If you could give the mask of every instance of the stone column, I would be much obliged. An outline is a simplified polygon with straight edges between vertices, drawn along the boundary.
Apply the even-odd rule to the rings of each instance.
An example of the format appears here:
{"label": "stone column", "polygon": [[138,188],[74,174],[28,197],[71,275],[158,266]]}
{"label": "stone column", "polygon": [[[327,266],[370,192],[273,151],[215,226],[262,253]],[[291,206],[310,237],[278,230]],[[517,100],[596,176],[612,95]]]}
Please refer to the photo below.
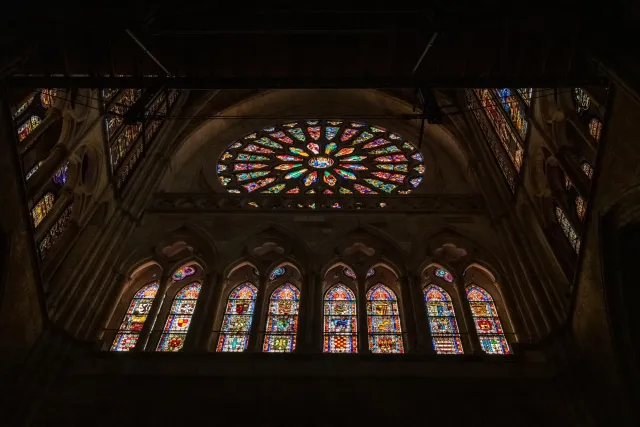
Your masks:
{"label": "stone column", "polygon": [[265,298],[267,298],[266,294],[267,290],[266,290],[268,275],[268,273],[262,273],[259,279],[260,281],[258,288],[258,294],[255,306],[251,330],[249,336],[249,343],[246,349],[250,352],[262,352],[262,340],[264,335],[260,329],[264,328],[263,310]]}
{"label": "stone column", "polygon": [[[464,322],[467,334],[466,335],[466,341],[463,335],[463,345],[465,349],[465,353],[469,353],[466,350],[471,349],[471,354],[483,354],[480,344],[473,317],[469,304],[466,298],[465,285],[456,281],[453,285],[458,300],[462,309],[462,318]],[[461,274],[457,274],[458,280],[462,281],[463,279]]]}
{"label": "stone column", "polygon": [[171,281],[169,272],[163,266],[163,273],[159,282],[159,288],[140,335],[138,342],[134,351],[140,352],[145,351],[155,351],[155,347],[153,345],[150,347],[148,346],[151,335],[156,329],[155,324],[160,321],[159,327],[161,330],[164,326],[163,323],[163,319],[158,319],[157,317],[164,303],[166,291]]}
{"label": "stone column", "polygon": [[[219,329],[219,325],[215,325],[214,323],[218,317],[223,318],[226,304],[220,304],[222,296],[223,290],[227,288],[227,283],[223,278],[223,274],[218,273],[207,275],[215,281],[209,284],[214,286],[207,295],[201,296],[202,310],[204,314],[203,317],[201,330],[193,336],[197,341],[196,345],[199,350],[206,351],[215,351],[215,348],[210,348],[212,333],[216,327]],[[222,310],[222,316],[218,316],[218,309]],[[216,338],[219,336],[216,333]]]}
{"label": "stone column", "polygon": [[202,289],[198,299],[194,313],[192,316],[192,320],[184,347],[184,351],[190,351],[203,350],[202,343],[203,331],[205,331],[204,325],[212,313],[212,308],[211,304],[218,282],[213,280],[215,276],[217,280],[219,275],[210,273],[206,273],[202,279]]}
{"label": "stone column", "polygon": [[407,279],[409,288],[412,290],[411,300],[414,308],[416,329],[415,335],[417,344],[416,351],[418,353],[431,354],[436,354],[432,344],[432,338],[426,309],[424,301],[423,290],[423,284],[420,276],[408,276]]}
{"label": "stone column", "polygon": [[315,352],[318,335],[316,329],[316,324],[315,320],[317,299],[317,290],[320,279],[315,270],[309,270],[307,276],[303,278],[306,286],[302,286],[297,335],[296,342],[296,352],[303,353],[308,353]]}
{"label": "stone column", "polygon": [[365,283],[366,279],[361,276],[363,275],[358,275],[357,284],[357,311],[358,317],[357,321],[358,329],[357,341],[358,345],[358,352],[364,354],[370,354],[369,343],[367,319],[366,300],[366,290]]}

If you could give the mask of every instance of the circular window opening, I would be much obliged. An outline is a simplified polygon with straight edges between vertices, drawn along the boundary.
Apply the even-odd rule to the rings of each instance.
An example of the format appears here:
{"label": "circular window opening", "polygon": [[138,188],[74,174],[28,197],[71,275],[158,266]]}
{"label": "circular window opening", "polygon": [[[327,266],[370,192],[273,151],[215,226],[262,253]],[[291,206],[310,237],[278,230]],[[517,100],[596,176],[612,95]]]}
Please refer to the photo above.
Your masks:
{"label": "circular window opening", "polygon": [[252,133],[232,143],[222,155],[217,166],[218,179],[230,194],[257,193],[276,194],[408,194],[421,183],[425,170],[423,156],[417,148],[398,134],[380,127],[358,122],[350,122],[334,120],[311,120],[271,126]]}

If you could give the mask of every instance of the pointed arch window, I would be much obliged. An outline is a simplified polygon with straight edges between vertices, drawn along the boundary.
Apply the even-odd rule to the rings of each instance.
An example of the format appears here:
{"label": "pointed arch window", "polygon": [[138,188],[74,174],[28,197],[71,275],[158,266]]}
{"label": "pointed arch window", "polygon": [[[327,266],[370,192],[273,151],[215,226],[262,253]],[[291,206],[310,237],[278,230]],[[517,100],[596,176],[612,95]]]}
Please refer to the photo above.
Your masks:
{"label": "pointed arch window", "polygon": [[378,283],[369,290],[366,296],[367,304],[368,338],[370,351],[374,353],[404,353],[402,331],[399,310],[395,293],[389,288],[381,283]]}
{"label": "pointed arch window", "polygon": [[246,350],[248,343],[258,289],[248,281],[233,289],[228,298],[216,352],[241,352]]}
{"label": "pointed arch window", "polygon": [[437,285],[431,284],[424,289],[424,297],[432,338],[433,348],[439,354],[463,354],[463,349],[454,309],[451,298],[447,292]]}
{"label": "pointed arch window", "polygon": [[34,224],[34,227],[38,227],[38,226],[42,221],[49,213],[52,209],[55,201],[55,197],[53,193],[49,192],[42,197],[36,204],[32,210],[32,216]]}
{"label": "pointed arch window", "polygon": [[557,220],[563,232],[576,252],[580,251],[579,250],[580,244],[580,239],[577,234],[573,227],[570,223],[563,210],[558,206],[555,207],[555,212]]}
{"label": "pointed arch window", "polygon": [[179,351],[183,346],[189,329],[191,325],[193,315],[201,289],[201,284],[194,282],[182,288],[175,296],[159,342],[156,351],[164,352],[169,351]]}
{"label": "pointed arch window", "polygon": [[111,346],[111,351],[130,351],[135,347],[157,293],[159,286],[158,282],[153,282],[144,286],[136,292],[122,321],[117,334]]}
{"label": "pointed arch window", "polygon": [[263,352],[292,352],[296,346],[296,337],[298,322],[300,292],[292,283],[287,283],[275,289],[271,295],[266,326],[266,332],[263,347]]}
{"label": "pointed arch window", "polygon": [[588,124],[589,130],[590,135],[597,141],[599,142],[601,136],[602,126],[603,126],[601,121],[600,120],[596,118],[591,118]]}
{"label": "pointed arch window", "polygon": [[499,354],[503,355],[512,353],[505,336],[497,310],[492,297],[486,290],[473,284],[466,287],[466,296],[470,306],[479,340],[484,352],[488,354]]}
{"label": "pointed arch window", "polygon": [[325,293],[324,302],[324,352],[329,353],[357,353],[357,320],[356,299],[352,290],[341,282],[332,287]]}

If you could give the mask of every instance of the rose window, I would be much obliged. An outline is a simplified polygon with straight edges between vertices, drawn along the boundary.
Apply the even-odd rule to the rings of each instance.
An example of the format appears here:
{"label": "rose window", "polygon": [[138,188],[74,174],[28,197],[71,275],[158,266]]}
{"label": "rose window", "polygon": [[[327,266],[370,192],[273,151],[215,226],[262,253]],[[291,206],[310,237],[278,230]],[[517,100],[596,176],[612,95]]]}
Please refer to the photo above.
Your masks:
{"label": "rose window", "polygon": [[415,146],[396,133],[390,132],[383,128],[355,122],[312,120],[268,127],[248,135],[230,145],[222,155],[217,166],[218,177],[229,193],[300,194],[408,194],[421,183],[425,169],[422,155]]}

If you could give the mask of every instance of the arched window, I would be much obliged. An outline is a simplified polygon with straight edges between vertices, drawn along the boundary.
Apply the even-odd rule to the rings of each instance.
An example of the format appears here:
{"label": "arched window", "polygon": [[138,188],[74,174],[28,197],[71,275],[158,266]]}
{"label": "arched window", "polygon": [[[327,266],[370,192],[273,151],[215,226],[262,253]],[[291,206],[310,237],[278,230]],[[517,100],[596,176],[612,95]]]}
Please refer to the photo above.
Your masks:
{"label": "arched window", "polygon": [[555,212],[557,220],[563,232],[577,253],[580,246],[580,239],[572,226],[569,221],[564,212],[560,207],[556,206],[555,208]]}
{"label": "arched window", "polygon": [[146,285],[136,292],[122,321],[117,334],[111,346],[111,351],[129,351],[135,347],[157,293],[159,286],[158,282],[153,282]]}
{"label": "arched window", "polygon": [[18,131],[18,135],[19,141],[23,140],[43,121],[39,116],[33,115],[19,127]]}
{"label": "arched window", "polygon": [[32,210],[32,215],[34,223],[34,227],[37,227],[42,221],[46,217],[53,207],[55,201],[55,197],[53,193],[49,192],[42,197],[35,205]]}
{"label": "arched window", "polygon": [[201,284],[194,282],[182,288],[175,296],[160,339],[156,351],[164,352],[167,351],[178,351],[183,347],[201,289]]}
{"label": "arched window", "polygon": [[357,353],[357,322],[356,299],[354,293],[344,284],[338,283],[331,288],[325,293],[324,302],[324,352],[331,353]]}
{"label": "arched window", "polygon": [[424,297],[430,328],[434,350],[439,354],[463,354],[463,349],[459,331],[451,298],[447,292],[437,285],[431,284],[424,289]]}
{"label": "arched window", "polygon": [[589,132],[593,138],[597,141],[601,140],[600,139],[602,128],[602,123],[599,119],[595,118],[591,118],[588,125],[589,129]]}
{"label": "arched window", "polygon": [[589,110],[590,104],[590,98],[586,91],[580,88],[573,88],[573,96],[576,108],[576,111],[579,115]]}
{"label": "arched window", "polygon": [[391,194],[408,194],[421,183],[425,169],[423,158],[417,147],[399,135],[383,128],[362,123],[330,120],[311,120],[270,126],[250,134],[232,143],[222,155],[217,166],[218,178],[231,194],[259,193],[272,194],[377,194],[381,192]]}
{"label": "arched window", "polygon": [[378,283],[369,290],[366,296],[367,302],[368,335],[369,345],[369,349],[374,353],[404,353],[403,341],[399,310],[395,293],[392,290],[381,283]]}
{"label": "arched window", "polygon": [[73,206],[73,202],[65,208],[63,212],[46,234],[39,244],[39,248],[41,259],[44,259],[50,251],[55,243],[57,242],[69,225],[71,221]]}
{"label": "arched window", "polygon": [[242,352],[247,348],[258,289],[250,283],[247,282],[238,286],[232,290],[228,298],[216,352]]}
{"label": "arched window", "polygon": [[491,296],[487,291],[480,287],[472,284],[466,287],[466,294],[473,316],[476,329],[483,351],[489,354],[511,354],[509,345],[504,335],[504,333],[496,307]]}
{"label": "arched window", "polygon": [[594,171],[592,166],[588,163],[586,162],[582,162],[581,164],[581,168],[584,173],[591,179]]}
{"label": "arched window", "polygon": [[271,295],[266,326],[266,332],[263,347],[263,352],[292,352],[296,346],[296,335],[297,331],[300,293],[298,289],[289,282],[275,289]]}

